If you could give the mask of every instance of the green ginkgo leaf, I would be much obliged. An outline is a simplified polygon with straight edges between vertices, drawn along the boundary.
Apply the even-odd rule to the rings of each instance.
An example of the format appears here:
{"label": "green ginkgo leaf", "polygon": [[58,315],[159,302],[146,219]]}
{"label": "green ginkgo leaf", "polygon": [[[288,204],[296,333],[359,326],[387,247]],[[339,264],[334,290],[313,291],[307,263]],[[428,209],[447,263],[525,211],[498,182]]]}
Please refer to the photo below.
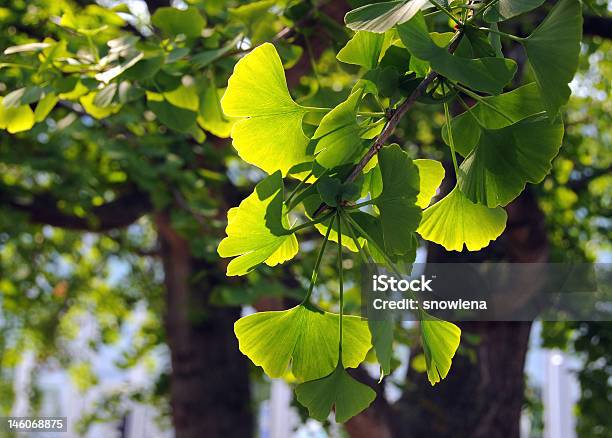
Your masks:
{"label": "green ginkgo leaf", "polygon": [[577,70],[582,36],[582,6],[578,0],[561,0],[553,8],[550,13],[538,27],[523,42],[529,61],[531,65],[545,105],[551,118],[556,116],[560,108],[568,101],[571,91],[568,85]]}
{"label": "green ginkgo leaf", "polygon": [[34,113],[36,123],[44,120],[49,114],[55,106],[59,99],[55,93],[46,93],[42,99],[37,103]]}
{"label": "green ginkgo leaf", "polygon": [[390,374],[391,370],[391,363],[393,352],[394,322],[387,319],[375,320],[368,318],[368,325],[372,338],[372,343],[378,361],[380,366],[381,377]]}
{"label": "green ginkgo leaf", "polygon": [[495,130],[483,129],[478,144],[460,165],[458,185],[462,192],[471,200],[490,207],[505,206],[519,195],[524,189],[527,182],[540,183],[552,168],[551,161],[558,153],[563,137],[563,125],[560,118],[553,122],[544,116],[536,116],[521,121],[507,127]]}
{"label": "green ginkgo leaf", "polygon": [[344,20],[347,27],[353,30],[363,30],[373,32],[382,33],[390,29],[397,24],[403,23],[409,20],[421,9],[428,3],[428,0],[400,0],[396,1],[382,2],[364,5],[347,13]]}
{"label": "green ginkgo leaf", "polygon": [[364,31],[358,31],[339,52],[336,57],[340,61],[345,63],[359,65],[371,70],[376,67],[380,58],[385,38],[383,34]]}
{"label": "green ginkgo leaf", "polygon": [[[461,140],[455,142],[455,150],[465,157],[477,145],[480,138],[481,130],[480,124],[487,128],[494,129],[503,128],[533,115],[543,112],[545,108],[536,83],[530,83],[506,93],[495,96],[482,97],[485,104],[477,103],[471,109],[453,118],[451,122],[454,137]],[[448,144],[448,136],[445,124],[442,133],[444,141]]]}
{"label": "green ginkgo leaf", "polygon": [[438,46],[431,38],[423,15],[419,13],[409,21],[397,27],[399,37],[411,54],[418,58],[429,62],[433,70],[450,79],[464,84],[473,89],[492,94],[499,94],[507,83],[513,78],[517,68],[516,63],[512,60],[503,58],[489,57],[474,59],[465,58],[457,55],[450,54],[446,48]]}
{"label": "green ginkgo leaf", "polygon": [[538,7],[544,3],[544,0],[500,0],[494,3],[487,10],[483,16],[487,22],[495,22],[504,21],[534,9]]}
{"label": "green ginkgo leaf", "polygon": [[284,177],[293,166],[311,160],[306,150],[309,140],[302,130],[302,119],[309,109],[298,105],[289,94],[280,57],[272,44],[266,43],[257,47],[236,64],[221,103],[225,115],[231,117],[247,117],[234,124],[231,134],[234,146],[242,159],[259,167],[270,174],[280,169]]}
{"label": "green ginkgo leaf", "polygon": [[496,239],[504,230],[507,218],[506,212],[500,207],[490,208],[473,202],[456,186],[447,196],[425,210],[417,232],[426,240],[440,244],[449,251],[463,251],[464,244],[469,251],[477,251],[487,246],[491,241]]}
{"label": "green ginkgo leaf", "polygon": [[228,224],[226,228],[227,237],[222,240],[218,247],[218,254],[222,257],[236,257],[229,264],[227,268],[227,276],[246,274],[259,264],[264,262],[270,266],[282,263],[293,258],[298,251],[298,243],[296,237],[287,229],[288,222],[283,203],[283,184],[281,174],[277,171],[257,184],[253,193],[243,200],[237,208],[233,208],[228,211]]}
{"label": "green ginkgo leaf", "polygon": [[427,159],[418,159],[413,162],[418,167],[420,185],[416,205],[423,209],[427,208],[445,176],[445,169],[439,161]]}
{"label": "green ginkgo leaf", "polygon": [[195,126],[196,116],[197,116],[195,112],[184,108],[177,107],[166,100],[162,94],[147,91],[147,107],[156,115],[160,122],[172,129],[177,131],[186,133],[191,131]]}
{"label": "green ginkgo leaf", "polygon": [[110,104],[105,107],[98,106],[93,102],[97,94],[96,92],[92,92],[80,97],[79,101],[83,108],[88,114],[97,119],[102,119],[116,113],[121,109],[122,105],[120,104]]}
{"label": "green ginkgo leaf", "polygon": [[364,142],[360,137],[361,127],[358,125],[356,115],[362,92],[359,90],[351,94],[347,100],[341,103],[324,116],[321,121],[313,136],[313,140],[318,140],[315,150],[315,159],[317,163],[326,168],[330,169],[340,165],[352,162],[355,158],[361,154]]}
{"label": "green ginkgo leaf", "polygon": [[10,133],[15,133],[29,130],[35,123],[34,113],[31,109],[29,105],[23,105],[15,107],[6,108],[3,104],[3,98],[0,96],[0,129],[5,129]]}
{"label": "green ginkgo leaf", "polygon": [[[277,311],[259,312],[242,318],[235,323],[234,330],[239,342],[239,350],[251,359],[255,365],[261,366],[267,375],[273,378],[283,377],[289,369],[297,379],[304,381],[316,379],[326,376],[333,371],[338,361],[339,333],[339,315],[323,311],[310,304],[303,304],[286,311]],[[348,367],[355,368],[362,362],[371,347],[370,335],[366,321],[354,316],[343,316],[343,349],[342,362]]]}
{"label": "green ginkgo leaf", "polygon": [[182,10],[171,7],[161,7],[156,10],[151,19],[152,24],[156,27],[160,29],[166,34],[170,36],[176,36],[182,34],[190,38],[195,38],[200,36],[206,22],[202,15],[199,13],[198,9],[193,7]]}
{"label": "green ginkgo leaf", "polygon": [[428,378],[432,386],[439,382],[447,376],[450,369],[452,361],[460,342],[461,331],[459,327],[452,323],[429,316],[420,322],[422,342],[426,361]]}
{"label": "green ginkgo leaf", "polygon": [[295,390],[297,401],[308,409],[310,416],[322,422],[326,420],[331,411],[335,406],[335,420],[339,423],[343,423],[367,408],[376,398],[376,393],[368,386],[359,382],[351,377],[342,366],[338,365],[330,375],[319,379],[300,384]]}
{"label": "green ginkgo leaf", "polygon": [[381,171],[383,187],[380,195],[374,201],[380,212],[380,219],[387,253],[395,255],[404,255],[413,251],[413,236],[421,219],[421,209],[416,204],[419,191],[419,175],[418,168],[408,156],[397,144],[383,148],[378,155],[379,164]]}

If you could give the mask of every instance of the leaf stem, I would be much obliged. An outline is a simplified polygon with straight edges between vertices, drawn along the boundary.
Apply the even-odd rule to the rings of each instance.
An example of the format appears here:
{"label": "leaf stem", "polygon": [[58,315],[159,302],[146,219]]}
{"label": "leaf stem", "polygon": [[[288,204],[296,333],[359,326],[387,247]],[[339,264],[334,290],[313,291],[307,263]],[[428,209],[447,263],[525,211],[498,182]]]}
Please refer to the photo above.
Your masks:
{"label": "leaf stem", "polygon": [[306,183],[309,178],[314,175],[312,170],[306,177],[299,182],[297,186],[293,189],[285,203],[288,207],[290,204],[290,202],[298,192]]}
{"label": "leaf stem", "polygon": [[295,227],[290,229],[289,232],[294,233],[303,229],[313,226],[326,220],[332,216],[333,216],[334,212],[332,211],[320,217],[299,225]]}
{"label": "leaf stem", "polygon": [[486,129],[486,128],[478,118],[471,107],[466,103],[460,95],[456,96],[460,103],[464,108],[470,115],[474,120],[482,129]]}
{"label": "leaf stem", "polygon": [[519,42],[523,42],[526,38],[516,36],[516,35],[509,34],[498,30],[486,27],[477,27],[477,29],[485,31],[496,34],[503,37]]}
{"label": "leaf stem", "polygon": [[492,1],[483,6],[477,10],[470,20],[470,22],[474,21],[477,17],[483,14],[492,6],[499,2],[499,0],[492,0]]}
{"label": "leaf stem", "polygon": [[485,106],[486,106],[495,112],[503,117],[512,124],[516,122],[506,114],[488,102],[483,97],[464,87],[455,82],[451,82],[454,87],[458,90],[469,96]]}
{"label": "leaf stem", "polygon": [[[348,230],[354,243],[358,250],[359,255],[362,259],[363,263],[367,264],[369,260],[369,256],[366,252],[365,247],[362,248],[354,231],[353,228],[350,223],[348,223],[347,219],[345,219],[347,227]],[[348,214],[343,211],[342,210],[342,214],[344,215]]]}
{"label": "leaf stem", "polygon": [[340,314],[339,323],[339,363],[342,364],[342,352],[343,330],[343,317],[344,295],[343,275],[342,252],[342,232],[341,223],[342,223],[340,210],[338,209],[336,213],[337,218],[338,222],[338,258],[337,258],[339,277],[339,295],[340,299],[339,306],[339,316]]}
{"label": "leaf stem", "polygon": [[361,111],[356,114],[360,116],[377,117],[384,117],[386,113],[382,112],[365,112]]}
{"label": "leaf stem", "polygon": [[373,199],[369,199],[369,200],[359,203],[352,205],[348,205],[344,207],[347,209],[357,209],[366,206],[371,205],[375,203],[375,200]]}
{"label": "leaf stem", "polygon": [[431,3],[438,9],[446,15],[459,26],[463,26],[463,23],[452,14],[452,12],[447,9],[442,5],[435,0],[430,0]]}
{"label": "leaf stem", "polygon": [[452,159],[456,178],[458,178],[459,174],[459,170],[456,158],[452,129],[452,125],[447,102],[444,102],[443,106],[444,106],[445,117],[446,119],[447,130],[449,141],[449,145],[451,152]]}
{"label": "leaf stem", "polygon": [[304,299],[301,304],[306,303],[310,298],[318,277],[318,273],[321,263],[326,245],[329,239],[329,236],[331,232],[335,218],[332,217],[321,247],[319,251],[311,277],[310,284],[306,295]]}

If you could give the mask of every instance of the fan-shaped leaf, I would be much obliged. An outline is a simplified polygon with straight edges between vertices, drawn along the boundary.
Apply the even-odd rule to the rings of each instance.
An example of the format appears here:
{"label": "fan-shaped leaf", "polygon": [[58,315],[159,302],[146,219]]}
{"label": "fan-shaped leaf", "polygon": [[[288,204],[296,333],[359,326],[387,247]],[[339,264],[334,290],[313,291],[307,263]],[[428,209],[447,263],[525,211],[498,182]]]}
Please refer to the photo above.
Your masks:
{"label": "fan-shaped leaf", "polygon": [[419,191],[419,176],[418,169],[405,152],[397,145],[392,145],[382,149],[378,155],[379,165],[381,170],[383,186],[380,196],[376,198],[375,203],[379,209],[386,251],[390,254],[397,255],[409,254],[413,249],[412,239],[421,219],[421,210],[416,204]]}
{"label": "fan-shaped leaf", "polygon": [[242,159],[261,168],[270,174],[280,169],[284,176],[293,166],[311,160],[306,151],[309,140],[302,130],[302,120],[308,109],[295,103],[289,94],[280,57],[272,44],[266,43],[256,48],[237,63],[229,80],[227,89],[221,101],[224,113],[230,117],[249,117],[235,123],[232,129],[233,144]]}
{"label": "fan-shaped leaf", "polygon": [[477,251],[487,246],[489,242],[496,239],[504,230],[507,217],[506,212],[500,207],[490,208],[474,203],[462,193],[456,186],[446,197],[428,208],[423,213],[423,218],[417,232],[425,239],[440,244],[450,251],[463,251],[464,244],[469,251]]}
{"label": "fan-shaped leaf", "polygon": [[439,382],[446,377],[450,369],[453,357],[459,345],[460,341],[461,331],[459,327],[449,322],[430,317],[426,319],[420,322],[423,348],[426,360],[428,378],[432,386]]}
{"label": "fan-shaped leaf", "polygon": [[[283,311],[260,312],[242,318],[235,323],[234,329],[239,342],[240,351],[251,359],[253,363],[263,368],[267,375],[273,378],[282,377],[290,368],[294,376],[301,380],[311,380],[323,377],[333,371],[338,361],[339,329],[339,315],[323,311],[309,304],[305,304]],[[343,363],[348,367],[355,368],[362,362],[371,346],[370,335],[366,322],[355,316],[344,316],[343,325]]]}
{"label": "fan-shaped leaf", "polygon": [[345,63],[359,65],[371,70],[376,67],[380,58],[383,45],[385,39],[385,35],[366,31],[358,31],[339,52],[336,57],[340,61]]}
{"label": "fan-shaped leaf", "polygon": [[430,37],[427,26],[422,14],[418,14],[409,21],[397,27],[401,40],[412,55],[430,63],[431,68],[446,77],[464,84],[471,88],[491,94],[499,94],[507,83],[513,78],[517,67],[515,62],[509,59],[490,57],[471,59],[448,53],[447,48],[439,47]]}
{"label": "fan-shaped leaf", "polygon": [[0,96],[0,129],[5,129],[10,133],[15,133],[28,130],[34,125],[35,121],[34,114],[29,105],[23,105],[16,107],[6,108],[3,104],[3,100]]}
{"label": "fan-shaped leaf", "polygon": [[341,103],[324,116],[312,138],[318,140],[315,150],[315,159],[317,163],[326,168],[330,169],[353,161],[362,150],[363,141],[360,137],[360,126],[358,125],[356,115],[362,92],[359,90],[351,94],[347,100]]}
{"label": "fan-shaped leaf", "polygon": [[390,29],[397,24],[403,23],[409,20],[421,9],[428,3],[428,0],[401,0],[399,1],[393,1],[376,3],[365,5],[348,12],[345,16],[345,22],[348,27],[353,30],[364,30],[372,32],[382,33]]}
{"label": "fan-shaped leaf", "polygon": [[323,378],[303,383],[295,389],[298,402],[308,409],[310,416],[320,421],[325,421],[335,405],[335,418],[338,423],[343,423],[367,408],[376,397],[376,393],[369,387],[355,380],[339,365],[331,374]]}
{"label": "fan-shaped leaf", "polygon": [[226,228],[227,237],[222,240],[218,248],[218,252],[221,257],[237,257],[230,262],[227,268],[227,276],[246,274],[256,266],[263,262],[271,266],[284,262],[294,257],[298,250],[298,243],[296,237],[287,229],[288,221],[283,209],[283,185],[280,172],[276,172],[257,184],[253,193],[243,200],[239,207],[228,210],[228,224]]}
{"label": "fan-shaped leaf", "polygon": [[540,183],[551,168],[551,161],[558,153],[563,137],[563,125],[559,117],[553,124],[545,116],[536,116],[497,130],[483,130],[478,144],[460,165],[458,184],[462,192],[471,200],[490,207],[505,206],[519,195],[524,189],[527,182]]}
{"label": "fan-shaped leaf", "polygon": [[[486,104],[476,103],[471,109],[453,118],[451,122],[454,137],[460,140],[455,143],[455,150],[463,156],[467,156],[472,149],[476,146],[480,138],[481,128],[478,121],[487,128],[494,129],[502,128],[541,112],[545,110],[543,102],[538,90],[536,83],[530,83],[509,92],[494,96],[482,97]],[[441,132],[444,140],[448,145],[448,137],[446,124]]]}
{"label": "fan-shaped leaf", "polygon": [[571,93],[568,84],[572,79],[577,69],[582,35],[582,8],[579,0],[561,0],[553,8],[550,13],[544,20],[523,43],[530,63],[535,74],[536,80],[548,112],[551,118],[555,117],[560,107],[566,103]]}
{"label": "fan-shaped leaf", "polygon": [[153,25],[160,29],[166,34],[170,36],[175,36],[183,34],[187,37],[192,38],[199,37],[206,23],[205,19],[200,14],[196,8],[188,8],[184,10],[180,10],[172,7],[161,7],[156,10],[151,19]]}

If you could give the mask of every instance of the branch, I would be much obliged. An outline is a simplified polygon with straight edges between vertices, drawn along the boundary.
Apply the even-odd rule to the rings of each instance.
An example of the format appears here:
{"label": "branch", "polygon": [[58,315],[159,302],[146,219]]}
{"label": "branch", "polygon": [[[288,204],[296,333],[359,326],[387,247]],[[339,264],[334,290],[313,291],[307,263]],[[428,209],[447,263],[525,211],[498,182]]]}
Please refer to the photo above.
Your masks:
{"label": "branch", "polygon": [[[394,112],[382,131],[369,149],[352,171],[345,182],[354,182],[371,159],[380,151],[395,129],[405,114],[410,110],[417,100],[426,90],[429,85],[439,76],[437,72],[431,71],[421,82],[411,94]],[[448,49],[449,53],[453,53],[458,46],[463,36],[463,31],[458,31],[453,38]],[[327,204],[321,204],[312,217],[315,217],[327,208]]]}
{"label": "branch", "polygon": [[5,205],[13,209],[27,214],[32,223],[44,224],[67,229],[97,232],[101,232],[116,228],[120,228],[128,226],[153,209],[152,205],[147,194],[136,189],[119,197],[115,200],[91,209],[87,217],[80,217],[63,212],[57,207],[58,199],[49,193],[34,194],[27,203],[9,196],[7,191],[2,191],[0,185],[0,206]]}

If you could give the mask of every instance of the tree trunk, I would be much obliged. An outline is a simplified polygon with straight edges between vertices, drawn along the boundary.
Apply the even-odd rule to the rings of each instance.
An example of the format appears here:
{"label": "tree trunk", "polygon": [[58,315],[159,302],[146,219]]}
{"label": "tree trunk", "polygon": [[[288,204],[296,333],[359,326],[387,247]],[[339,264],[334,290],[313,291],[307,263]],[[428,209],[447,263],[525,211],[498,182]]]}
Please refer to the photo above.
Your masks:
{"label": "tree trunk", "polygon": [[232,324],[240,317],[240,308],[214,308],[208,302],[213,288],[224,276],[217,265],[192,257],[188,243],[172,229],[168,215],[160,212],[156,217],[165,275],[166,297],[166,307],[165,324],[172,361],[171,382],[171,397],[172,417],[176,438],[187,438],[248,437],[253,435],[254,430],[247,364],[246,358],[239,351]]}

